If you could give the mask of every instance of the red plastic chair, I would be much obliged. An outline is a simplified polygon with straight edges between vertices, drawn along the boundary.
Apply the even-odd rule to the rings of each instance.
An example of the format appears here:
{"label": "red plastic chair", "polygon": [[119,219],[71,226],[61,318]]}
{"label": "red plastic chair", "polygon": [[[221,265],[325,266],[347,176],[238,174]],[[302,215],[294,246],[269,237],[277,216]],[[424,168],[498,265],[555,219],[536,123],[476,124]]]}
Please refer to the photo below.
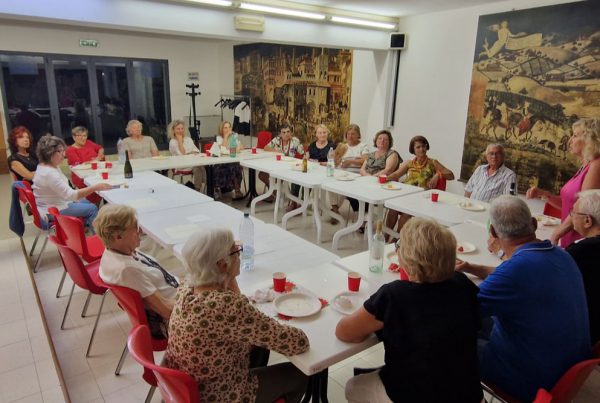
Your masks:
{"label": "red plastic chair", "polygon": [[97,260],[101,258],[105,250],[105,247],[102,241],[97,235],[85,236],[85,231],[83,223],[81,219],[77,217],[62,215],[58,213],[55,218],[61,231],[64,233],[64,243],[85,261],[89,263]]}
{"label": "red plastic chair", "polygon": [[561,210],[551,205],[550,203],[546,202],[544,206],[543,213],[545,215],[561,219]]}
{"label": "red plastic chair", "polygon": [[68,301],[61,324],[61,329],[63,329],[72,299],[74,291],[75,285],[89,292],[88,297],[85,303],[83,317],[88,306],[91,294],[102,295],[102,299],[98,311],[86,353],[87,358],[90,352],[107,292],[107,288],[97,282],[99,266],[100,260],[84,265],[78,255],[70,248],[62,244],[56,236],[52,235],[48,238],[55,244],[58,249],[63,265],[73,282]]}
{"label": "red plastic chair", "polygon": [[438,190],[444,191],[446,190],[447,180],[442,176],[439,177],[436,188]]}
{"label": "red plastic chair", "polygon": [[[154,361],[151,336],[148,327],[143,325],[138,325],[133,328],[129,335],[127,344],[130,353],[134,359],[144,367],[144,378],[151,386],[158,386],[163,400],[167,403],[196,403],[200,401],[197,384],[191,376],[183,372],[176,370],[156,365]],[[146,372],[153,374],[153,379],[147,380]]]}
{"label": "red plastic chair", "polygon": [[268,131],[262,131],[257,134],[257,143],[256,148],[263,149],[272,139],[272,133]]}
{"label": "red plastic chair", "polygon": [[179,181],[182,185],[183,183],[183,177],[186,176],[193,175],[193,173],[191,170],[175,169],[173,171],[173,178],[174,180],[176,176],[179,176],[180,177]]}
{"label": "red plastic chair", "polygon": [[[73,173],[71,175],[71,182],[75,187],[79,189],[87,187],[84,182],[80,177]],[[86,199],[95,204],[98,205],[102,199],[98,194],[94,193],[93,193],[86,197]]]}
{"label": "red plastic chair", "polygon": [[[40,236],[45,231],[45,238],[37,259],[33,267],[33,272],[36,272],[47,244],[49,233],[54,224],[43,220],[39,212],[35,198],[30,186],[27,188],[18,187],[19,199],[29,205],[32,213],[34,225],[38,228],[39,231],[32,245],[29,256],[33,256],[34,251]],[[26,183],[24,180],[22,183]]]}
{"label": "red plastic chair", "polygon": [[212,143],[207,143],[203,145],[203,152],[205,152],[205,153],[211,149],[212,145]]}
{"label": "red plastic chair", "polygon": [[[130,288],[103,283],[101,279],[98,280],[102,285],[110,290],[118,301],[119,305],[127,314],[133,327],[140,325],[148,326],[148,322],[142,298],[138,292]],[[152,338],[152,351],[164,351],[167,346],[167,339],[158,339]],[[115,371],[115,375],[119,375],[122,366],[127,355],[127,345],[126,345],[119,360],[119,362]]]}
{"label": "red plastic chair", "polygon": [[[567,403],[572,401],[575,397],[591,373],[600,363],[600,341],[593,347],[593,358],[580,362],[572,366],[557,382],[550,391],[540,388],[533,403]],[[488,384],[484,388],[485,390],[509,403],[518,401],[505,393]]]}

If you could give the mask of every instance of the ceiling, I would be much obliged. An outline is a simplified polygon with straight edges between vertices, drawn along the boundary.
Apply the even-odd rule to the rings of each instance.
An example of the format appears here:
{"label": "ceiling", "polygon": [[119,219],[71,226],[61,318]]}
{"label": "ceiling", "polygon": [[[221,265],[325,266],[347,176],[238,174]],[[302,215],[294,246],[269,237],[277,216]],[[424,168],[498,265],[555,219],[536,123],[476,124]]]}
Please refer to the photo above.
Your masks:
{"label": "ceiling", "polygon": [[340,1],[330,0],[290,0],[290,2],[328,7],[344,10],[394,17],[426,13],[445,10],[467,7],[508,0],[344,0]]}

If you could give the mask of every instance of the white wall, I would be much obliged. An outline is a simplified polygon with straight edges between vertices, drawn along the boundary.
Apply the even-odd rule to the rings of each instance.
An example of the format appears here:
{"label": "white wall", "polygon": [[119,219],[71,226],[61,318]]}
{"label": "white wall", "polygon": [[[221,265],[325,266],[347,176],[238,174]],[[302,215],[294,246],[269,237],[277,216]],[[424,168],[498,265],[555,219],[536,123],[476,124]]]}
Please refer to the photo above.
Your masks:
{"label": "white wall", "polygon": [[[466,121],[468,99],[469,95],[478,18],[483,15],[569,2],[564,0],[515,0],[494,3],[481,6],[415,16],[401,19],[400,31],[408,33],[407,49],[402,51],[401,57],[396,120],[394,135],[398,150],[404,158],[410,158],[408,151],[408,140],[417,133],[427,136],[431,146],[430,156],[438,159],[458,176],[460,172]],[[463,185],[455,181],[449,184],[449,189],[460,192]]]}

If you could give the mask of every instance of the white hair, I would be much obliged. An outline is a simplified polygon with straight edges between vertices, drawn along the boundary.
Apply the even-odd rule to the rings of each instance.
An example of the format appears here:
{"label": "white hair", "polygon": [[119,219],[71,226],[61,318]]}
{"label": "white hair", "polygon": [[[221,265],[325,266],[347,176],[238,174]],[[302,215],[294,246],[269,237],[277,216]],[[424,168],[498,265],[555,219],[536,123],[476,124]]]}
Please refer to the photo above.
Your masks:
{"label": "white hair", "polygon": [[143,128],[143,124],[138,120],[129,120],[126,127],[126,132],[129,136],[130,135],[130,131],[133,126],[135,125],[139,125],[142,130]]}
{"label": "white hair", "polygon": [[503,156],[505,155],[505,151],[504,146],[498,143],[490,143],[492,144],[488,144],[485,151],[486,155],[492,148],[498,148],[501,152]]}
{"label": "white hair", "polygon": [[578,202],[579,212],[588,215],[592,218],[594,225],[600,225],[600,190],[596,189],[590,189],[578,193]]}
{"label": "white hair", "polygon": [[490,209],[490,215],[491,223],[495,230],[499,238],[506,239],[515,239],[535,234],[535,228],[532,222],[532,217],[528,206],[523,200],[517,197],[509,195],[502,195],[492,201]]}
{"label": "white hair", "polygon": [[204,228],[191,236],[186,242],[182,250],[185,268],[187,272],[186,281],[189,286],[198,286],[212,284],[224,284],[228,273],[222,273],[219,269],[217,263],[219,260],[229,258],[230,250],[234,242],[234,238],[233,234],[230,230],[223,228]]}

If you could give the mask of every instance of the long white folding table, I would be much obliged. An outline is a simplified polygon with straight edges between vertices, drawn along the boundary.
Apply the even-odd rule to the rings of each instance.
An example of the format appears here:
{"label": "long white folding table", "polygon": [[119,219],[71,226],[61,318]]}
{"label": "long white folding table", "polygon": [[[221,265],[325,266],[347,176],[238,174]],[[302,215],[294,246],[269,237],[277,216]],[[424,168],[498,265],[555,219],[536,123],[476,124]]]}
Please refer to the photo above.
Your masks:
{"label": "long white folding table", "polygon": [[470,221],[486,224],[489,214],[489,203],[472,200],[471,203],[482,206],[484,210],[478,211],[473,211],[467,210],[459,206],[460,202],[468,199],[445,191],[433,190],[439,193],[439,198],[438,202],[431,201],[431,195],[432,189],[424,192],[415,193],[402,197],[386,200],[385,207],[417,217],[426,217],[431,218],[443,225],[450,226]]}
{"label": "long white folding table", "polygon": [[119,184],[125,189],[150,189],[161,186],[178,184],[177,182],[161,174],[151,171],[146,171],[142,172],[134,173],[133,178],[125,179],[123,174],[118,174],[110,175],[108,180],[103,180],[98,172],[83,178],[86,185],[89,186],[102,182],[108,183]]}
{"label": "long white folding table", "polygon": [[[308,317],[294,318],[286,323],[302,329],[308,337],[310,344],[309,350],[304,353],[288,357],[291,362],[305,374],[311,376],[310,385],[313,402],[326,401],[328,371],[329,367],[368,348],[378,343],[376,336],[372,333],[365,341],[358,343],[348,343],[335,338],[335,328],[339,320],[345,316],[330,306],[326,306],[317,313]],[[332,302],[337,295],[348,290],[347,285],[347,272],[332,264],[324,264],[307,270],[288,273],[287,280],[293,282],[304,292],[308,292],[317,297]],[[273,281],[269,280],[240,285],[241,291],[247,295],[253,295],[257,289],[264,289],[271,285]],[[366,279],[362,279],[358,294],[364,301],[376,290]],[[271,316],[276,314],[272,303],[255,304],[258,309]]]}
{"label": "long white folding table", "polygon": [[[321,184],[321,189],[359,200],[359,214],[355,223],[339,230],[333,235],[332,249],[337,249],[340,238],[355,231],[361,226],[364,221],[365,213],[365,204],[368,203],[372,205],[367,214],[367,231],[368,243],[370,247],[373,236],[373,217],[375,206],[377,206],[377,215],[381,220],[383,217],[383,205],[386,200],[402,197],[416,193],[423,192],[422,188],[397,182],[391,182],[387,184],[380,184],[375,176],[360,176],[356,174],[336,170],[333,178],[329,178]],[[339,221],[344,222],[341,216],[331,212]]]}

